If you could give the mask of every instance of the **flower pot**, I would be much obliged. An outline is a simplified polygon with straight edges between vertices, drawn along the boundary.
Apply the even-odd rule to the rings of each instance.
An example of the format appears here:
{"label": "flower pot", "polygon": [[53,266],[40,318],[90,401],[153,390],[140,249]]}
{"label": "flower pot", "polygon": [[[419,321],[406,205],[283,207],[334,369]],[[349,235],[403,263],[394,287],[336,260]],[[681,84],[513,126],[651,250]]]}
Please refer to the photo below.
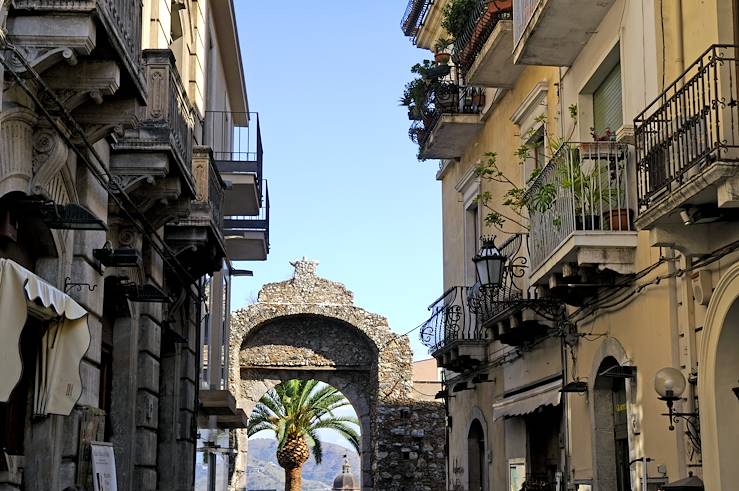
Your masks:
{"label": "flower pot", "polygon": [[612,231],[628,231],[633,230],[632,222],[633,220],[633,214],[632,210],[624,208],[619,209],[614,209],[604,213],[604,220],[608,225],[608,229]]}
{"label": "flower pot", "polygon": [[600,216],[589,214],[585,214],[577,213],[575,217],[575,229],[580,231],[585,230],[600,230],[601,218]]}
{"label": "flower pot", "polygon": [[435,62],[439,65],[447,65],[449,62],[451,58],[451,54],[450,53],[442,52],[437,52],[439,53],[435,53]]}

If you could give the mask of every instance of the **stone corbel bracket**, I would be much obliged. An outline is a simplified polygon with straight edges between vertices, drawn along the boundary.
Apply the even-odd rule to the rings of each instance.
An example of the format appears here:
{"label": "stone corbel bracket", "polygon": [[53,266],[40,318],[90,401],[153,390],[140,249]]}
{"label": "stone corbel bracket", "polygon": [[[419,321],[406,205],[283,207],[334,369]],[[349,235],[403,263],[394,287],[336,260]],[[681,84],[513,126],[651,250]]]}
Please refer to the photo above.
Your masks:
{"label": "stone corbel bracket", "polygon": [[[40,73],[45,71],[63,60],[69,65],[77,65],[79,56],[89,56],[96,44],[96,29],[93,19],[86,15],[82,16],[40,15],[18,15],[8,19],[7,26],[8,36],[12,43],[16,45],[34,70]],[[8,51],[6,54],[8,63],[19,73],[26,72],[26,69],[14,53]]]}

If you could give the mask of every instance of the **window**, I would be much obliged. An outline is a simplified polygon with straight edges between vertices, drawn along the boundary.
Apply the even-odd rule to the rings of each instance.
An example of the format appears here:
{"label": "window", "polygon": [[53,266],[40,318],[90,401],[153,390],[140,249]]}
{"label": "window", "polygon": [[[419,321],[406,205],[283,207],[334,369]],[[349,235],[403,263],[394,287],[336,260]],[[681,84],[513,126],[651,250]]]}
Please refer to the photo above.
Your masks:
{"label": "window", "polygon": [[609,129],[614,133],[623,126],[622,94],[621,75],[620,63],[615,66],[607,75],[593,93],[593,126],[597,135],[603,135]]}

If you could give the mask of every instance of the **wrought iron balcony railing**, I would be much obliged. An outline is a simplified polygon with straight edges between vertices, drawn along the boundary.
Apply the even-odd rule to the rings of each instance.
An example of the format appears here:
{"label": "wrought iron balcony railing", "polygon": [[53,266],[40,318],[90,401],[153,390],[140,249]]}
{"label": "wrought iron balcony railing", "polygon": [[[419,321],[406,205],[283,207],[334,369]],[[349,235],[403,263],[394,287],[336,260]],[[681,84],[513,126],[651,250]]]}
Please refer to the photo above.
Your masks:
{"label": "wrought iron balcony railing", "polygon": [[426,16],[434,0],[409,0],[407,7],[401,22],[401,28],[405,36],[413,37],[415,43],[415,38],[420,28],[423,24]]}
{"label": "wrought iron balcony railing", "polygon": [[432,314],[420,329],[420,338],[423,344],[429,348],[430,353],[435,353],[456,341],[482,341],[484,337],[484,332],[477,320],[476,316],[472,314],[469,303],[472,293],[472,287],[455,286],[449,289],[428,307]]}
{"label": "wrought iron balcony railing", "polygon": [[223,221],[224,225],[225,235],[233,235],[234,233],[254,231],[260,232],[264,232],[267,249],[269,249],[270,210],[270,204],[267,184],[267,180],[263,180],[261,184],[260,188],[264,190],[264,199],[258,215],[254,216],[226,216]]}
{"label": "wrought iron balcony railing", "polygon": [[707,165],[716,161],[739,162],[739,105],[737,101],[737,59],[739,47],[732,45],[712,45],[676,80],[666,88],[660,96],[635,118],[635,132],[637,155],[637,190],[640,208],[648,208],[657,200],[672,192]]}
{"label": "wrought iron balcony railing", "polygon": [[254,174],[260,183],[263,176],[263,149],[258,112],[248,112],[207,111],[204,126],[204,142],[213,149],[214,157],[221,172],[246,173]]}
{"label": "wrought iron balcony railing", "polygon": [[463,86],[447,82],[433,85],[427,93],[427,109],[422,112],[421,119],[413,122],[409,131],[409,138],[421,146],[425,144],[434,128],[444,114],[480,114],[485,106],[485,90],[479,87]]}
{"label": "wrought iron balcony railing", "polygon": [[628,148],[625,143],[602,142],[564,143],[551,160],[541,171],[527,191],[528,199],[536,205],[530,211],[530,232],[529,249],[532,270],[536,270],[575,232],[620,232],[633,230],[631,210],[629,206],[629,181],[627,174]]}
{"label": "wrought iron balcony railing", "polygon": [[542,0],[514,0],[513,7],[513,19],[514,47],[520,41],[528,25]]}
{"label": "wrought iron balcony railing", "polygon": [[509,20],[513,18],[512,7],[512,0],[479,0],[476,10],[469,20],[462,36],[455,40],[453,57],[455,62],[465,72],[469,69],[499,21],[504,19]]}

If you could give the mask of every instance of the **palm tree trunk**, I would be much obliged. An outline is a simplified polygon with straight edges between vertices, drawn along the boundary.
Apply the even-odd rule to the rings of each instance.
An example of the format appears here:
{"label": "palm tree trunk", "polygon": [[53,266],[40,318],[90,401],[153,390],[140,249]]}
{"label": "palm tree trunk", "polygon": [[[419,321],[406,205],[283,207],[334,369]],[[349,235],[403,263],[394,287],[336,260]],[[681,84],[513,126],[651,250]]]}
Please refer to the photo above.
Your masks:
{"label": "palm tree trunk", "polygon": [[285,491],[302,491],[302,466],[285,470]]}

